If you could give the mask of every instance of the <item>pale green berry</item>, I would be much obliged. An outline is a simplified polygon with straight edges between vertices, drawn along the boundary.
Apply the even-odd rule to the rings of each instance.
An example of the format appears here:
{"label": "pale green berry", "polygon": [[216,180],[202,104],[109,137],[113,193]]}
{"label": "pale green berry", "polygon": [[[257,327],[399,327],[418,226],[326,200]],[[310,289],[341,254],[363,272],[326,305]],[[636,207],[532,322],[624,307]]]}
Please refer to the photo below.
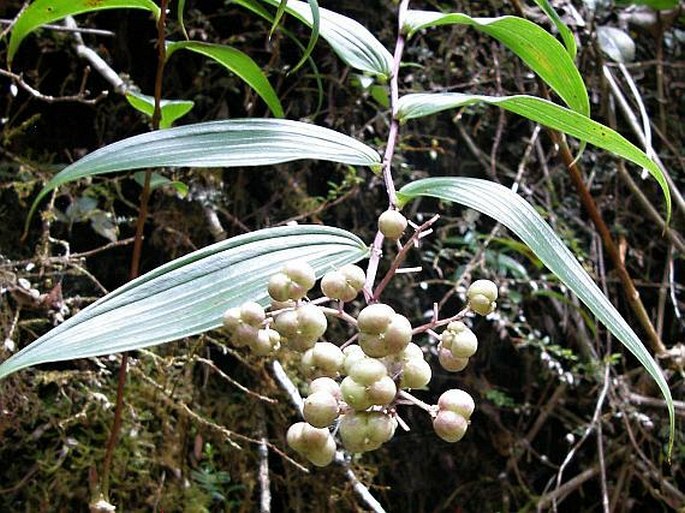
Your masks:
{"label": "pale green berry", "polygon": [[390,323],[395,312],[390,306],[378,303],[380,304],[373,304],[366,307],[360,312],[357,319],[359,331],[368,334],[379,334],[384,333]]}
{"label": "pale green berry", "polygon": [[423,360],[424,356],[423,350],[416,344],[410,342],[403,350],[400,356],[403,360],[418,359]]}
{"label": "pale green berry", "polygon": [[309,393],[310,395],[320,391],[326,392],[330,394],[334,397],[339,400],[341,397],[340,385],[336,381],[329,377],[320,377],[313,380],[312,381],[309,386]]}
{"label": "pale green berry", "polygon": [[352,287],[355,291],[360,292],[365,284],[366,279],[366,275],[363,269],[357,265],[351,264],[347,264],[340,269],[340,272],[345,276],[348,286]]}
{"label": "pale green berry", "polygon": [[386,345],[387,354],[397,353],[405,349],[412,337],[412,326],[406,317],[400,314],[394,314],[387,328],[384,333],[384,337]]}
{"label": "pale green berry", "polygon": [[297,336],[299,328],[299,317],[296,310],[289,310],[280,314],[275,318],[274,327],[283,337],[290,338]]}
{"label": "pale green berry", "polygon": [[338,300],[349,301],[355,297],[356,297],[356,293],[349,299],[342,299],[348,297],[347,289],[348,289],[347,281],[344,275],[338,271],[332,271],[325,274],[322,279],[320,284],[323,294],[329,298]]}
{"label": "pale green berry", "polygon": [[226,310],[223,315],[223,326],[227,329],[229,333],[234,333],[235,331],[242,322],[241,315],[241,311],[239,307],[234,307]]}
{"label": "pale green berry", "polygon": [[467,291],[468,305],[475,312],[484,316],[492,312],[496,307],[496,302],[498,295],[497,285],[493,282],[489,280],[477,280],[471,284]]}
{"label": "pale green berry", "polygon": [[291,279],[285,274],[280,272],[271,276],[268,282],[267,289],[271,298],[279,302],[284,302],[290,300],[290,289]]}
{"label": "pale green berry", "polygon": [[365,452],[376,449],[392,438],[396,425],[396,421],[388,415],[383,413],[382,412],[350,412],[342,416],[339,427],[340,436],[344,446],[349,452]]}
{"label": "pale green berry", "polygon": [[247,346],[251,346],[257,338],[259,329],[255,327],[245,323],[241,323],[235,330],[232,335],[231,339],[236,346],[240,347]]}
{"label": "pale green berry", "polygon": [[276,350],[280,347],[280,334],[272,329],[269,328],[265,329],[260,329],[257,333],[256,337],[251,344],[251,349],[255,354],[264,356]]}
{"label": "pale green berry", "polygon": [[390,209],[381,214],[378,219],[378,229],[385,237],[391,240],[396,240],[400,238],[404,232],[408,224],[407,220],[399,211]]}
{"label": "pale green berry", "polygon": [[388,376],[385,376],[367,387],[367,396],[373,405],[381,406],[385,406],[389,404],[394,400],[397,393],[397,388],[393,379]]}
{"label": "pale green berry", "polygon": [[308,452],[305,456],[311,463],[317,466],[322,467],[329,465],[334,459],[337,446],[333,438],[330,434],[323,447],[316,448]]}
{"label": "pale green berry", "polygon": [[468,421],[462,416],[450,410],[443,410],[445,411],[440,411],[433,421],[433,426],[435,431],[438,436],[447,442],[452,443],[456,442],[462,439],[466,432],[468,427]]}
{"label": "pale green berry", "polygon": [[312,362],[316,368],[320,369],[327,375],[334,375],[342,368],[345,357],[342,351],[338,346],[329,342],[318,342],[312,349]]}
{"label": "pale green berry", "polygon": [[303,416],[306,421],[314,427],[321,428],[328,426],[338,417],[338,402],[334,396],[325,391],[319,391],[309,395],[305,400],[303,408]]}
{"label": "pale green berry", "polygon": [[350,407],[356,410],[365,410],[374,404],[373,403],[368,395],[366,386],[359,383],[351,377],[347,376],[342,380],[340,387],[342,398]]}
{"label": "pale green berry", "polygon": [[323,335],[327,328],[327,320],[324,313],[318,306],[310,304],[306,304],[296,309],[299,323],[299,332],[301,336],[315,340],[316,340]]}
{"label": "pale green berry", "polygon": [[240,308],[240,317],[242,321],[248,324],[256,327],[260,327],[264,321],[266,317],[264,309],[261,305],[255,302],[248,302],[243,304]]}
{"label": "pale green berry", "polygon": [[403,366],[400,381],[400,386],[403,388],[420,388],[424,387],[429,383],[432,376],[432,372],[429,364],[425,360],[416,358],[406,361]]}
{"label": "pale green berry", "polygon": [[455,357],[451,351],[441,346],[438,350],[438,359],[440,364],[443,368],[449,372],[459,372],[466,368],[469,362],[469,358],[461,358]]}
{"label": "pale green berry", "polygon": [[461,321],[453,321],[448,324],[447,328],[441,335],[440,339],[443,346],[451,351],[454,356],[458,358],[469,358],[476,352],[478,345],[478,340],[474,333]]}
{"label": "pale green berry", "polygon": [[383,362],[374,358],[364,358],[353,364],[350,369],[348,375],[361,385],[368,386],[385,376],[387,376],[387,370]]}
{"label": "pale green berry", "polygon": [[303,292],[301,296],[297,297],[291,297],[291,299],[298,299],[312,289],[316,281],[315,271],[311,265],[305,261],[293,261],[286,264],[282,271],[287,276],[296,284],[300,287]]}
{"label": "pale green berry", "polygon": [[385,356],[388,354],[386,343],[382,334],[370,334],[362,332],[359,336],[358,341],[359,345],[365,354],[371,357],[378,358]]}
{"label": "pale green berry", "polygon": [[308,423],[303,422],[299,422],[290,426],[286,434],[286,439],[288,446],[298,452],[302,453],[305,449],[303,437],[302,435],[304,428]]}
{"label": "pale green berry", "polygon": [[450,389],[443,393],[438,400],[438,406],[440,410],[447,410],[452,411],[460,415],[466,419],[469,419],[475,408],[475,403],[470,394],[460,389]]}
{"label": "pale green berry", "polygon": [[366,355],[360,346],[355,344],[353,344],[348,346],[343,349],[344,360],[343,369],[345,374],[349,374],[352,367],[356,362],[365,358],[366,358]]}

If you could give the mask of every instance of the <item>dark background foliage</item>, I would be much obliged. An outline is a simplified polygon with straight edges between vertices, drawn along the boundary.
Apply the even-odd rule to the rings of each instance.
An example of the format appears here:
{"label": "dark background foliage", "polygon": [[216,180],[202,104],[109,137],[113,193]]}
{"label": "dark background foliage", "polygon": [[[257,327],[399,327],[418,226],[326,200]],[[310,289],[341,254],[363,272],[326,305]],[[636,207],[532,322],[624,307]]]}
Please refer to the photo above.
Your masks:
{"label": "dark background foliage", "polygon": [[[664,460],[668,416],[656,388],[631,358],[583,313],[574,299],[504,230],[480,215],[425,200],[411,206],[410,217],[420,222],[437,210],[443,215],[435,231],[409,259],[424,272],[398,276],[384,295],[390,304],[416,322],[425,317],[435,301],[454,313],[463,306],[465,284],[480,277],[496,280],[503,294],[496,315],[474,321],[481,348],[465,372],[449,375],[434,362],[431,389],[416,394],[429,403],[447,388],[464,387],[478,402],[467,437],[453,446],[438,440],[424,411],[401,407],[399,414],[411,426],[378,451],[353,460],[353,469],[389,511],[430,512],[534,511],[551,509],[559,467],[590,425],[593,430],[563,472],[560,511],[601,511],[601,475],[607,484],[611,511],[672,511],[684,507],[682,402],[678,410],[676,449],[670,466]],[[77,101],[45,103],[0,76],[1,147],[0,156],[0,316],[2,359],[127,279],[140,187],[131,172],[62,187],[32,222],[26,242],[19,238],[33,194],[58,168],[110,142],[149,130],[148,122],[113,91],[93,106]],[[239,440],[240,450],[227,441],[227,431],[266,438],[285,451],[284,432],[297,416],[260,359],[228,349],[220,332],[134,354],[126,390],[123,431],[113,464],[111,498],[120,511],[257,511],[259,496],[257,446]],[[117,357],[47,365],[10,376],[0,386],[0,511],[85,511],[95,495],[115,400]],[[164,172],[190,188],[184,199],[170,187],[154,191],[145,231],[142,272],[224,237],[295,220],[341,226],[371,242],[376,218],[387,204],[381,181],[369,172],[316,162],[243,170],[178,169]],[[636,329],[620,283],[545,131],[535,136],[531,122],[490,108],[472,107],[403,126],[395,170],[398,185],[426,175],[476,176],[519,185],[519,193],[539,208]],[[260,64],[278,92],[289,119],[307,119],[382,147],[387,133],[387,110],[321,40],[312,55],[319,72],[308,66],[288,75],[300,52],[281,30],[269,41],[268,24],[228,1],[187,2],[186,22],[191,38],[237,46]],[[683,191],[683,25],[663,22],[663,32],[626,23],[626,9],[606,6],[591,14],[583,3],[558,3],[582,43],[578,61],[591,94],[593,118],[610,124],[611,98],[601,77],[602,60],[592,32],[595,24],[625,26],[637,43],[636,61],[628,66],[658,130],[654,147]],[[683,348],[682,254],[660,235],[618,175],[616,158],[588,147],[581,160],[590,189],[625,256],[625,262],[667,348]],[[441,89],[489,94],[539,93],[534,77],[500,45],[466,28],[446,28],[419,36],[407,47],[400,85],[402,92]],[[164,78],[164,97],[194,100],[196,106],[180,123],[267,115],[266,107],[239,79],[197,55],[179,53],[169,61]],[[155,26],[144,12],[117,10],[79,17],[79,25],[113,31],[113,37],[84,35],[86,43],[145,94],[152,94],[156,63]],[[71,34],[41,29],[23,42],[12,69],[45,95],[74,95],[84,83],[90,99],[110,86],[73,53]],[[269,457],[274,511],[359,511],[365,509],[339,466],[304,473],[273,450]],[[363,23],[390,49],[394,43],[396,19],[390,1],[323,3]],[[516,12],[510,3],[442,2],[442,8],[488,17]],[[666,362],[675,399],[683,401],[682,359]],[[241,391],[219,375],[217,368],[255,392],[278,399],[271,405]],[[611,364],[607,397],[598,420],[592,417],[605,380],[603,362]],[[659,34],[663,36],[663,98],[656,81]],[[652,203],[661,210],[658,187],[649,180],[639,184]],[[11,0],[0,5],[0,18],[12,19],[23,3]],[[283,25],[305,42],[309,31],[288,17]],[[676,212],[671,228],[683,231],[683,212]],[[39,302],[30,296],[31,288],[55,300]],[[171,16],[169,39],[182,37]],[[548,23],[535,9],[526,10],[537,22]],[[283,364],[297,374],[297,362],[286,359]],[[619,115],[619,131],[632,137]],[[323,85],[320,109],[316,73]],[[588,24],[573,23],[575,10]]]}

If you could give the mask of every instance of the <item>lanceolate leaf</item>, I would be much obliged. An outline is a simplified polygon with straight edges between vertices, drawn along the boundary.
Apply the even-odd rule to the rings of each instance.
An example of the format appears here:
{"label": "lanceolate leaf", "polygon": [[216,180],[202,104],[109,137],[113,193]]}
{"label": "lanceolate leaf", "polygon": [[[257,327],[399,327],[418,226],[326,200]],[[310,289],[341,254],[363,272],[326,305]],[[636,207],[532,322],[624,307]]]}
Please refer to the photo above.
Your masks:
{"label": "lanceolate leaf", "polygon": [[[194,105],[194,101],[180,100],[174,100],[162,99],[160,103],[161,113],[160,128],[163,129],[169,128],[175,121],[189,112]],[[154,112],[155,101],[154,97],[131,91],[126,91],[126,98],[130,105],[140,112],[151,118]]]}
{"label": "lanceolate leaf", "polygon": [[249,119],[208,122],[146,133],[114,143],[97,150],[64,169],[49,181],[35,199],[27,219],[27,226],[39,201],[52,190],[61,185],[81,178],[120,171],[156,167],[225,167],[269,165],[303,159],[318,159],[354,165],[378,166],[381,157],[375,150],[348,136],[332,130],[315,125],[291,120],[265,119]]}
{"label": "lanceolate leaf", "polygon": [[11,66],[12,60],[22,40],[31,32],[43,25],[71,16],[105,9],[122,8],[142,9],[150,11],[156,19],[160,16],[160,8],[151,0],[35,0],[27,9],[23,11],[12,28],[8,49],[8,62]]}
{"label": "lanceolate leaf", "polygon": [[258,65],[246,54],[230,46],[195,41],[167,42],[167,60],[177,50],[184,49],[204,55],[214,60],[239,77],[246,83],[255,90],[268,106],[275,117],[284,117],[283,109],[276,93]]}
{"label": "lanceolate leaf", "polygon": [[499,97],[453,93],[422,93],[405,95],[398,100],[398,119],[403,121],[428,115],[453,108],[480,103],[491,104],[513,112],[536,122],[567,134],[606,150],[610,151],[646,169],[657,181],[662,188],[667,210],[667,220],[671,217],[671,201],[670,192],[665,178],[660,168],[641,150],[615,131],[583,115],[543,99],[525,95]]}
{"label": "lanceolate leaf", "polygon": [[305,260],[314,267],[319,277],[329,270],[361,260],[369,250],[358,237],[344,230],[316,225],[300,225],[261,230],[220,242],[168,263],[132,281],[109,294],[46,334],[0,365],[0,378],[23,368],[41,363],[102,355],[143,348],[198,334],[219,327],[224,310],[247,301],[256,301],[264,305],[268,304],[267,284],[268,278],[290,260]]}
{"label": "lanceolate leaf", "polygon": [[577,47],[575,39],[572,32],[568,27],[561,19],[556,11],[550,3],[549,0],[534,0],[536,4],[540,7],[555,25],[563,41],[567,51],[573,60],[575,59],[577,52]]}
{"label": "lanceolate leaf", "polygon": [[571,109],[585,115],[589,115],[590,111],[588,95],[582,78],[571,57],[564,47],[549,33],[534,23],[519,17],[507,16],[496,18],[475,18],[459,13],[445,13],[426,11],[408,10],[403,27],[410,35],[423,28],[437,25],[454,24],[468,25],[495,38],[517,55],[557,93]]}
{"label": "lanceolate leaf", "polygon": [[[342,60],[353,68],[386,78],[390,77],[392,66],[392,55],[366,28],[354,20],[324,8],[319,8],[320,20],[320,36],[327,41]],[[297,0],[289,0],[285,10],[299,19],[307,25],[312,26],[314,22],[311,9],[308,3]],[[264,0],[270,5],[279,5],[279,0]]]}
{"label": "lanceolate leaf", "polygon": [[486,180],[462,177],[443,177],[418,180],[407,185],[398,192],[398,198],[403,203],[420,196],[427,196],[461,204],[479,211],[495,219],[507,227],[525,242],[538,257],[592,312],[625,346],[638,360],[656,382],[667,403],[670,419],[669,456],[672,448],[675,425],[673,401],[667,384],[659,367],[634,332],[555,233],[530,204],[506,187]]}

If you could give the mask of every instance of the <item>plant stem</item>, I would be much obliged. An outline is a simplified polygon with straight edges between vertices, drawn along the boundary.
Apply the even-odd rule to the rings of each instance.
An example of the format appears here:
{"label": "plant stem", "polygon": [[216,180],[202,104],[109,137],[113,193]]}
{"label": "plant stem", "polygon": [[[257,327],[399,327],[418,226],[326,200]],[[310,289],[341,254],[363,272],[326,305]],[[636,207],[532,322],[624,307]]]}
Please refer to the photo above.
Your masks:
{"label": "plant stem", "polygon": [[[109,486],[113,456],[121,428],[125,387],[127,372],[128,353],[123,353],[118,375],[117,393],[115,411],[109,438],[107,443],[103,466],[101,485],[101,493],[105,499],[109,500]],[[165,41],[166,25],[167,0],[161,0],[161,13],[157,24],[158,34],[157,45],[158,59],[154,94],[155,106],[152,118],[152,130],[158,130],[161,118],[161,100],[163,72],[166,59]],[[129,280],[133,280],[139,275],[142,250],[143,234],[145,223],[147,217],[150,194],[151,171],[147,170],[145,174],[145,180],[141,195],[129,275]]]}
{"label": "plant stem", "polygon": [[[398,79],[400,64],[405,44],[405,38],[402,32],[403,22],[410,0],[401,0],[398,10],[398,31],[393,59],[393,64],[390,79],[390,92],[392,113],[387,141],[382,164],[382,174],[388,197],[390,209],[395,209],[397,205],[397,197],[392,175],[392,163],[399,132],[399,123],[396,116],[397,105],[399,97]],[[382,244],[385,237],[378,231],[375,237],[371,250],[364,289],[365,300],[370,303],[377,301],[377,296],[373,292],[376,275],[380,259],[382,255]]]}

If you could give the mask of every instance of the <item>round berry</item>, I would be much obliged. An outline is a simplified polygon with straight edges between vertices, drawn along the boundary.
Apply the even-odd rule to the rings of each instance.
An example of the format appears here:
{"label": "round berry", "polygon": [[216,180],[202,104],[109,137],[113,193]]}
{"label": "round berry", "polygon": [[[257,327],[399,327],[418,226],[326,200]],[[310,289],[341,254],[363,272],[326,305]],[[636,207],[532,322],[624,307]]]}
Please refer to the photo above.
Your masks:
{"label": "round berry", "polygon": [[309,395],[319,391],[324,391],[332,395],[337,399],[341,398],[340,386],[336,381],[329,377],[320,377],[311,381],[309,388]]}
{"label": "round berry", "polygon": [[441,340],[443,347],[450,350],[455,357],[460,358],[468,358],[474,355],[478,346],[478,341],[475,335],[463,322],[457,321],[453,321],[448,324],[447,329],[441,335]]}
{"label": "round berry", "polygon": [[383,377],[387,376],[387,370],[385,366],[381,361],[374,358],[365,358],[356,362],[350,369],[348,375],[358,383],[365,386],[369,386]]}
{"label": "round berry", "polygon": [[355,410],[361,411],[366,409],[373,405],[373,403],[368,395],[366,386],[359,383],[349,376],[347,376],[342,380],[340,387],[342,398],[349,406]]}
{"label": "round berry", "polygon": [[438,350],[438,359],[440,364],[443,368],[449,372],[459,372],[466,368],[469,362],[469,358],[461,358],[455,357],[451,351],[441,346]]}
{"label": "round berry", "polygon": [[493,282],[489,280],[477,280],[471,284],[467,291],[468,305],[474,312],[484,316],[492,312],[496,307],[496,300],[498,296],[498,292],[497,285]]}
{"label": "round berry", "polygon": [[438,436],[447,442],[452,443],[456,442],[462,439],[465,434],[468,427],[468,421],[463,417],[457,413],[447,410],[443,411],[440,411],[433,421],[433,426],[435,431]]}
{"label": "round berry", "polygon": [[400,238],[404,232],[407,226],[407,220],[399,211],[390,209],[381,214],[378,219],[378,227],[380,232],[387,238],[391,240],[396,240]]}
{"label": "round berry", "polygon": [[319,391],[309,395],[305,400],[303,408],[303,416],[306,421],[313,426],[319,428],[323,428],[330,425],[338,416],[338,402],[334,396],[325,391]]}
{"label": "round berry", "polygon": [[438,400],[438,406],[440,410],[447,410],[452,411],[460,415],[466,419],[469,419],[475,408],[475,403],[470,394],[460,389],[450,389],[443,393]]}
{"label": "round berry", "polygon": [[401,388],[421,388],[425,386],[429,383],[432,376],[432,372],[429,364],[424,359],[410,359],[403,366],[400,382]]}
{"label": "round berry", "polygon": [[357,319],[359,331],[364,333],[373,334],[379,334],[384,333],[390,323],[395,312],[390,306],[378,303],[380,304],[373,304],[366,307],[360,312]]}

